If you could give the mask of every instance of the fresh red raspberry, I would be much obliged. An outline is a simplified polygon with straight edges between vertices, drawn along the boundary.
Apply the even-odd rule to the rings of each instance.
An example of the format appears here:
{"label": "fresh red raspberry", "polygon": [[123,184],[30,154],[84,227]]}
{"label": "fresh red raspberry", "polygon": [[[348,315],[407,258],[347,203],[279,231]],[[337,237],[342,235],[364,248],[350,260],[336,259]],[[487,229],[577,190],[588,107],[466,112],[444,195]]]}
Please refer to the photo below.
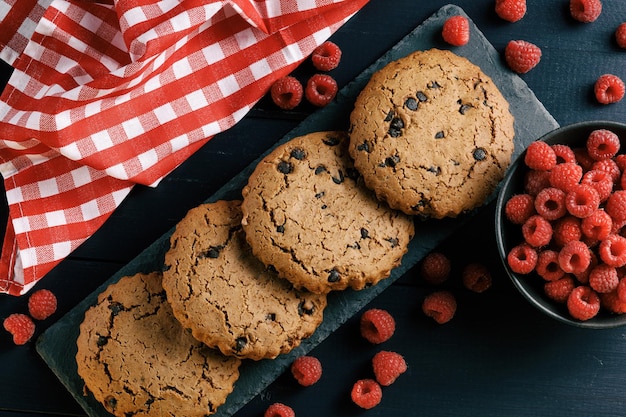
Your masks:
{"label": "fresh red raspberry", "polygon": [[522,225],[528,218],[536,213],[534,205],[534,198],[529,194],[524,193],[515,195],[510,198],[507,201],[505,205],[505,215],[508,220],[514,224]]}
{"label": "fresh red raspberry", "polygon": [[492,283],[492,277],[488,268],[483,264],[474,262],[468,264],[463,268],[462,275],[462,282],[465,288],[477,293],[482,293],[491,287]]}
{"label": "fresh red raspberry", "polygon": [[597,101],[601,104],[609,104],[616,103],[622,100],[626,91],[626,87],[620,77],[612,74],[602,74],[597,80],[594,85],[594,94]]}
{"label": "fresh red raspberry", "polygon": [[599,208],[600,202],[600,198],[598,193],[592,186],[583,184],[578,184],[571,189],[566,195],[565,200],[565,207],[570,214],[579,218],[583,218],[590,215]]}
{"label": "fresh red raspberry", "polygon": [[570,146],[562,144],[555,144],[551,146],[554,151],[557,158],[557,164],[562,163],[576,163],[576,158],[575,154],[573,150]]}
{"label": "fresh red raspberry", "polygon": [[626,220],[626,190],[617,190],[612,193],[607,200],[605,207],[606,212],[611,216],[614,221],[621,221]]}
{"label": "fresh red raspberry", "polygon": [[625,231],[626,230],[623,230],[626,225],[626,220],[618,221],[614,221],[612,218],[612,227],[611,234],[618,234],[623,236]]}
{"label": "fresh red raspberry", "polygon": [[451,16],[444,22],[442,30],[442,36],[444,41],[454,46],[461,46],[466,45],[469,41],[470,36],[469,23],[468,19],[463,16],[456,15],[458,16]]}
{"label": "fresh red raspberry", "polygon": [[558,220],[553,227],[553,241],[558,247],[562,247],[568,242],[582,239],[581,220],[575,216],[568,215]]}
{"label": "fresh red raspberry", "polygon": [[575,283],[573,278],[569,275],[566,275],[561,278],[557,280],[553,281],[549,281],[544,283],[544,292],[548,298],[558,303],[565,303],[567,300],[571,292],[575,287]]}
{"label": "fresh red raspberry", "polygon": [[573,274],[579,283],[583,284],[588,284],[589,280],[589,276],[592,269],[599,264],[598,258],[594,251],[590,249],[590,261],[588,267],[584,271],[575,273]]}
{"label": "fresh red raspberry", "polygon": [[326,106],[328,104],[335,98],[338,90],[338,86],[334,78],[326,74],[315,74],[310,77],[307,83],[305,91],[305,96],[309,102],[315,106],[320,107]]}
{"label": "fresh red raspberry", "polygon": [[360,320],[360,331],[362,336],[371,343],[376,344],[382,343],[390,339],[393,335],[395,331],[395,321],[392,315],[385,310],[381,309],[372,308],[363,313]]}
{"label": "fresh red raspberry", "polygon": [[389,386],[402,374],[407,371],[407,365],[403,356],[395,352],[387,351],[381,351],[376,353],[372,359],[372,365],[374,374],[377,382],[383,386]]}
{"label": "fresh red raspberry", "polygon": [[525,164],[531,169],[541,171],[550,171],[556,164],[556,154],[550,145],[542,141],[534,141],[527,147],[524,159]]}
{"label": "fresh red raspberry", "polygon": [[576,162],[583,167],[583,171],[587,171],[591,170],[593,165],[596,162],[589,155],[587,151],[586,147],[581,147],[573,149],[576,158]]}
{"label": "fresh red raspberry", "polygon": [[620,177],[619,182],[619,187],[622,189],[626,189],[626,171],[623,171],[623,172]]}
{"label": "fresh red raspberry", "polygon": [[426,296],[422,304],[422,310],[426,316],[431,318],[440,324],[444,324],[450,321],[454,316],[456,311],[457,305],[455,296],[450,291],[441,290],[432,293]]}
{"label": "fresh red raspberry", "polygon": [[526,13],[527,9],[526,0],[496,0],[495,5],[495,11],[498,16],[504,20],[511,22],[516,22],[522,19]]}
{"label": "fresh red raspberry", "polygon": [[607,293],[616,290],[619,284],[619,280],[616,268],[605,264],[599,264],[591,270],[589,277],[589,286],[595,291],[599,293]]}
{"label": "fresh red raspberry", "polygon": [[286,110],[290,110],[298,106],[301,102],[303,95],[303,88],[301,83],[295,77],[289,76],[281,77],[273,83],[270,90],[270,94],[273,101],[279,108]]}
{"label": "fresh red raspberry", "polygon": [[374,379],[361,379],[354,384],[351,393],[351,398],[354,403],[360,407],[366,409],[370,409],[378,405],[382,399],[382,390],[380,385]]}
{"label": "fresh red raspberry", "polygon": [[589,216],[581,220],[581,232],[587,237],[593,240],[602,240],[607,238],[612,233],[613,223],[611,217],[602,209],[598,209]]}
{"label": "fresh red raspberry", "polygon": [[512,248],[507,255],[507,263],[513,272],[520,274],[528,274],[535,270],[538,258],[537,251],[532,247],[526,243],[522,243]]}
{"label": "fresh red raspberry", "polygon": [[530,170],[525,174],[524,181],[524,191],[532,196],[536,196],[542,189],[550,187],[549,178],[549,171]]}
{"label": "fresh red raspberry", "polygon": [[585,23],[589,23],[594,22],[598,18],[601,13],[602,9],[602,4],[600,0],[570,0],[570,12],[572,17],[576,20]]}
{"label": "fresh red raspberry", "polygon": [[342,54],[342,52],[338,45],[330,41],[325,41],[312,51],[311,59],[313,66],[320,71],[330,71],[338,67]]}
{"label": "fresh red raspberry", "polygon": [[322,366],[320,361],[316,357],[310,356],[301,356],[296,358],[292,364],[290,369],[293,376],[300,385],[305,386],[309,386],[314,384],[322,377]]}
{"label": "fresh red raspberry", "polygon": [[612,192],[614,184],[612,179],[609,173],[605,171],[601,170],[595,170],[593,169],[588,171],[584,174],[580,184],[590,185],[597,191],[599,196],[600,202],[606,201]]}
{"label": "fresh red raspberry", "polygon": [[537,214],[548,220],[556,220],[567,214],[566,197],[565,192],[557,188],[549,187],[540,191],[535,198],[535,202],[534,203]]}
{"label": "fresh red raspberry", "polygon": [[533,69],[540,61],[542,54],[541,49],[536,45],[523,40],[511,40],[505,48],[505,59],[509,67],[515,72],[522,74],[526,73]]}
{"label": "fresh red raspberry", "polygon": [[52,291],[45,289],[40,289],[31,294],[28,301],[28,307],[31,317],[37,320],[43,320],[49,317],[56,312],[57,306],[57,298]]}
{"label": "fresh red raspberry", "polygon": [[620,278],[616,292],[617,295],[621,301],[626,303],[626,277],[621,277],[623,278]]}
{"label": "fresh red raspberry", "polygon": [[597,161],[613,158],[617,154],[620,149],[620,138],[613,132],[606,129],[596,129],[589,134],[586,143],[588,153],[591,158]]}
{"label": "fresh red raspberry", "polygon": [[610,177],[614,183],[619,182],[621,174],[619,167],[616,162],[612,159],[605,159],[603,160],[597,161],[592,165],[591,170],[597,170],[606,172]]}
{"label": "fresh red raspberry", "polygon": [[560,266],[558,260],[559,253],[556,251],[547,249],[542,251],[538,254],[537,264],[535,270],[539,276],[540,276],[546,281],[555,281],[561,279],[565,274],[565,273]]}
{"label": "fresh red raspberry", "polygon": [[525,242],[536,248],[548,245],[552,239],[553,233],[552,226],[550,222],[540,215],[532,215],[522,226],[522,232]]}
{"label": "fresh red raspberry", "polygon": [[420,265],[420,275],[428,284],[437,285],[443,283],[448,279],[451,271],[451,261],[446,255],[440,252],[431,252],[425,256]]}
{"label": "fresh red raspberry", "polygon": [[620,48],[626,48],[626,22],[619,24],[615,32],[615,38],[616,42]]}
{"label": "fresh red raspberry", "polygon": [[601,261],[602,261],[608,265],[615,267],[621,267],[626,265],[626,238],[620,235],[611,234],[599,244],[598,255]]}
{"label": "fresh red raspberry", "polygon": [[17,345],[23,345],[31,339],[35,330],[35,325],[32,319],[27,315],[19,313],[13,313],[3,320],[3,328],[13,336],[13,342]]}
{"label": "fresh red raspberry", "polygon": [[620,170],[622,172],[626,171],[626,154],[619,154],[614,157],[614,161]]}
{"label": "fresh red raspberry", "polygon": [[550,172],[549,180],[552,187],[560,189],[566,192],[570,190],[575,185],[579,183],[583,175],[583,170],[581,166],[576,163],[569,162],[565,163],[556,164]]}
{"label": "fresh red raspberry", "polygon": [[590,264],[591,260],[590,250],[586,244],[581,241],[573,241],[566,244],[559,252],[559,264],[566,273],[573,273],[575,274],[584,272]]}
{"label": "fresh red raspberry", "polygon": [[600,309],[600,299],[598,294],[591,288],[583,285],[584,286],[579,286],[573,289],[567,301],[567,307],[570,314],[573,318],[583,321],[589,320],[597,315]]}
{"label": "fresh red raspberry", "polygon": [[282,403],[276,403],[271,404],[264,413],[264,417],[295,417],[295,413],[292,408]]}
{"label": "fresh red raspberry", "polygon": [[623,300],[618,296],[616,291],[611,292],[603,294],[599,294],[601,302],[601,307],[613,313],[620,314],[626,313],[626,301]]}

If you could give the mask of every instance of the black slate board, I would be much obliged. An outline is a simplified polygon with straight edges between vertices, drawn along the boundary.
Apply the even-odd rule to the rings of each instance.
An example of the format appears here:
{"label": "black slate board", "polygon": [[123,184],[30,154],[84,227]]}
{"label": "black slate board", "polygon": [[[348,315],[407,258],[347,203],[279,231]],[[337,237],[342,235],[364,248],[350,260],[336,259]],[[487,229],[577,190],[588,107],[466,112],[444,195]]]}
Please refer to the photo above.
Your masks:
{"label": "black slate board", "polygon": [[[474,214],[470,213],[454,219],[418,221],[416,234],[401,265],[393,271],[390,277],[372,288],[360,291],[349,290],[330,294],[324,321],[313,336],[306,340],[295,350],[274,360],[255,361],[244,361],[241,370],[241,376],[226,403],[217,410],[216,417],[230,416],[258,394],[286,370],[294,358],[311,350],[385,289],[419,262],[427,254]],[[127,275],[161,269],[165,252],[169,245],[170,231],[160,238],[46,331],[37,341],[37,351],[90,417],[109,417],[109,413],[89,395],[84,395],[82,381],[78,375],[74,357],[76,352],[75,341],[85,312],[95,301],[99,293],[108,285]],[[559,126],[522,80],[503,65],[500,53],[491,45],[470,19],[471,39],[468,45],[451,49],[459,55],[466,57],[490,76],[510,103],[511,111],[515,117],[516,145],[515,156],[519,155],[529,143]],[[463,10],[452,4],[443,7],[409,34],[339,92],[336,101],[314,113],[278,142],[277,145],[302,134],[320,130],[347,129],[349,115],[356,97],[374,72],[389,62],[417,50],[450,47],[441,40],[440,32],[444,20],[453,15],[467,16]],[[262,155],[206,201],[241,198],[240,190]]]}

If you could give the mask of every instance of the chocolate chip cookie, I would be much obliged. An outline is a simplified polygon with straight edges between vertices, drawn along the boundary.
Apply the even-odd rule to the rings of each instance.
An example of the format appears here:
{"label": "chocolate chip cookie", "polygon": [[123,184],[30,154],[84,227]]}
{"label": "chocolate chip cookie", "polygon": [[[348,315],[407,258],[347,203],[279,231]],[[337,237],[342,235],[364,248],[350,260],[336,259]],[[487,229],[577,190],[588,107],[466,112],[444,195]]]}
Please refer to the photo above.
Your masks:
{"label": "chocolate chip cookie", "polygon": [[121,417],[132,415],[159,416],[196,416],[201,417],[215,413],[218,407],[224,403],[239,376],[240,359],[223,356],[219,351],[210,348],[193,338],[174,317],[161,284],[161,272],[124,277],[104,290],[98,297],[97,303],[86,311],[77,342],[76,360],[79,374],[84,381],[86,389],[113,415]]}
{"label": "chocolate chip cookie", "polygon": [[219,348],[224,354],[255,360],[271,358],[290,351],[313,333],[322,321],[327,301],[325,296],[295,289],[289,282],[278,277],[275,271],[269,269],[255,257],[246,241],[242,226],[241,201],[221,201],[204,204],[190,210],[178,224],[170,239],[171,245],[165,256],[165,266],[163,285],[175,315],[184,326],[190,328],[194,337],[212,347]]}
{"label": "chocolate chip cookie", "polygon": [[514,146],[514,119],[509,110],[509,105],[489,76],[465,58],[446,50],[431,49],[427,51],[417,51],[405,57],[390,63],[374,74],[357,98],[350,119],[350,153],[367,186],[374,190],[379,198],[388,202],[390,206],[409,214],[432,218],[455,217],[484,203],[502,179],[511,159]]}
{"label": "chocolate chip cookie", "polygon": [[360,290],[389,276],[391,270],[399,265],[414,233],[413,219],[381,202],[363,183],[348,154],[348,137],[346,132],[314,132],[291,140],[278,146],[258,163],[242,193],[243,228],[254,255],[296,286],[317,293],[322,293],[349,288]]}

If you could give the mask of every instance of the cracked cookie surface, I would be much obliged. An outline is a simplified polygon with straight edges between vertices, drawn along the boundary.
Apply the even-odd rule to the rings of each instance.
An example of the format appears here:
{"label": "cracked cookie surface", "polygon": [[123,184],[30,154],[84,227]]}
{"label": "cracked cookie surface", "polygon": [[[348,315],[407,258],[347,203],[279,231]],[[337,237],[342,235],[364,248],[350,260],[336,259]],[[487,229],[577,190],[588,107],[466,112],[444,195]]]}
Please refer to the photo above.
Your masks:
{"label": "cracked cookie surface", "polygon": [[124,277],[108,287],[98,296],[97,303],[86,311],[77,342],[78,351],[76,357],[78,371],[87,388],[108,412],[116,416],[203,416],[214,414],[219,406],[225,402],[239,376],[240,359],[225,356],[196,340],[174,317],[163,290],[161,272]]}
{"label": "cracked cookie surface", "polygon": [[514,119],[509,110],[509,104],[490,78],[477,66],[466,59],[446,50],[431,49],[427,51],[417,51],[387,65],[374,74],[357,98],[350,119],[350,153],[367,186],[374,190],[377,196],[391,206],[408,214],[432,218],[454,217],[483,204],[503,177],[510,162],[514,146]]}
{"label": "cracked cookie surface", "polygon": [[217,348],[227,355],[256,360],[271,358],[290,351],[313,333],[322,321],[327,301],[325,296],[295,289],[289,282],[278,277],[275,271],[269,269],[255,257],[246,241],[241,224],[241,201],[220,201],[204,204],[190,210],[178,224],[170,239],[171,245],[165,256],[165,266],[163,285],[175,315],[184,326],[190,328],[195,337],[210,346]]}
{"label": "cracked cookie surface", "polygon": [[316,293],[322,293],[349,288],[360,290],[389,276],[392,269],[399,265],[414,233],[413,219],[381,202],[365,187],[348,154],[348,137],[346,132],[313,132],[281,144],[259,162],[242,191],[243,228],[254,253],[265,265],[274,267],[280,276],[290,281],[298,288],[302,287]]}

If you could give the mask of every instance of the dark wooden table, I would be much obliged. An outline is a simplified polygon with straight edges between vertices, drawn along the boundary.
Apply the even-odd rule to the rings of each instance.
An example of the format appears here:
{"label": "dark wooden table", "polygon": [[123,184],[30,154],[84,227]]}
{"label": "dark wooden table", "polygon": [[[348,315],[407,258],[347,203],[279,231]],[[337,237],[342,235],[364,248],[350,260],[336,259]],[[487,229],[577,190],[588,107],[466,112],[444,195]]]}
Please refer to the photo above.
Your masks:
{"label": "dark wooden table", "polygon": [[[434,416],[626,416],[626,330],[618,329],[596,331],[570,327],[543,316],[521,298],[504,274],[496,252],[491,203],[438,248],[451,256],[455,265],[448,288],[459,289],[460,267],[471,260],[485,263],[491,269],[495,283],[488,292],[480,295],[458,291],[459,309],[452,322],[439,326],[422,315],[419,303],[431,289],[422,284],[413,268],[365,307],[387,308],[397,320],[397,332],[383,348],[404,354],[410,370],[391,386],[384,389],[383,403],[370,411],[360,410],[350,402],[349,393],[353,381],[369,374],[369,359],[380,348],[366,344],[358,335],[358,313],[312,351],[324,364],[323,380],[303,390],[285,373],[235,415],[259,417],[270,403],[278,401],[292,405],[298,416],[409,415]],[[264,100],[234,128],[217,136],[154,189],[137,187],[99,231],[37,285],[52,289],[59,297],[59,311],[37,328],[38,335],[178,222],[190,208],[201,203],[304,119],[313,109],[306,107],[295,113],[279,112]],[[544,55],[538,67],[521,77],[560,125],[589,120],[626,121],[626,101],[605,107],[594,102],[592,86],[599,75],[611,72],[626,79],[626,50],[619,50],[613,39],[613,31],[626,17],[626,1],[604,0],[604,10],[599,20],[588,25],[575,22],[569,16],[567,0],[528,0],[528,13],[520,23],[505,23],[494,14],[493,0],[465,0],[453,2],[465,11],[489,41],[501,53],[510,39],[524,39],[541,46]],[[342,87],[443,5],[446,1],[373,0],[332,37],[344,52],[341,66],[332,73]],[[0,333],[0,416],[67,416],[86,415],[36,352],[35,343],[15,347],[6,333]],[[13,312],[25,310],[26,298],[0,295],[0,319]],[[2,82],[6,82],[11,70],[4,65]],[[6,202],[1,213],[6,218]]]}

